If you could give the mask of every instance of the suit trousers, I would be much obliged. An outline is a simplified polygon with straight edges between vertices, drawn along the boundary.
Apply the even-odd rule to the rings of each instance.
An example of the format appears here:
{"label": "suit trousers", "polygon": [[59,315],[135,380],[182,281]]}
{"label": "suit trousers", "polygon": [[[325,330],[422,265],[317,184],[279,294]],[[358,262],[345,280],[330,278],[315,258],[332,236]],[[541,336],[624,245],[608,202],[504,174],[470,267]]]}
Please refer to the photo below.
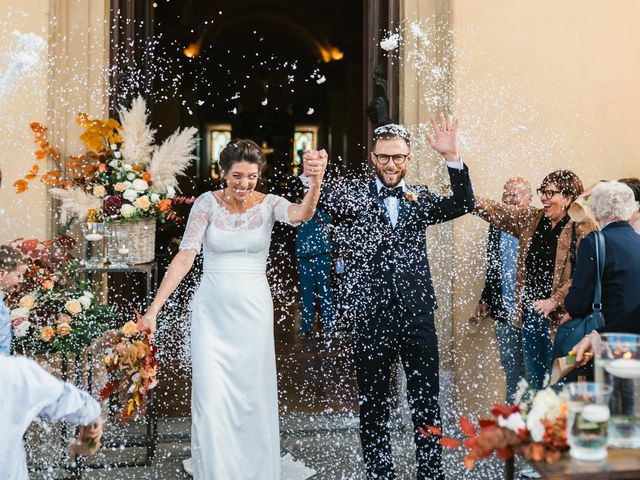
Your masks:
{"label": "suit trousers", "polygon": [[315,294],[317,293],[320,304],[323,328],[324,332],[336,330],[336,311],[331,283],[331,253],[324,253],[312,256],[298,256],[297,261],[297,265],[300,279],[302,306],[302,315],[300,331],[304,333],[308,333],[312,332],[313,328],[315,309]]}
{"label": "suit trousers", "polygon": [[389,480],[397,478],[393,464],[388,424],[390,415],[389,394],[389,383],[396,360],[400,357],[407,379],[407,394],[414,427],[414,438],[416,449],[417,479],[444,479],[441,456],[442,450],[437,436],[426,437],[417,430],[428,425],[440,426],[441,422],[438,402],[439,388],[439,367],[438,346],[433,313],[418,315],[411,314],[394,300],[387,307],[380,310],[373,317],[359,320],[353,333],[353,347],[359,392],[360,414],[360,436],[366,468],[367,479]]}

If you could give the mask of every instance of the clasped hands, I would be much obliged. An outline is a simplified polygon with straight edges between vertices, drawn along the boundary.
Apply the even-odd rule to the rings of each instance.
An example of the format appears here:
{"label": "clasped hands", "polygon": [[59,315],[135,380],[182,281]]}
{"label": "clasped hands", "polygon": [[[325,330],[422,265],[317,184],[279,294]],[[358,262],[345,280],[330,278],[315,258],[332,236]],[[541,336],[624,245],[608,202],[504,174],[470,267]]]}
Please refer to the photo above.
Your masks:
{"label": "clasped hands", "polygon": [[303,171],[311,180],[313,185],[320,186],[323,178],[328,161],[328,155],[325,149],[319,150],[310,150],[312,149],[303,151]]}

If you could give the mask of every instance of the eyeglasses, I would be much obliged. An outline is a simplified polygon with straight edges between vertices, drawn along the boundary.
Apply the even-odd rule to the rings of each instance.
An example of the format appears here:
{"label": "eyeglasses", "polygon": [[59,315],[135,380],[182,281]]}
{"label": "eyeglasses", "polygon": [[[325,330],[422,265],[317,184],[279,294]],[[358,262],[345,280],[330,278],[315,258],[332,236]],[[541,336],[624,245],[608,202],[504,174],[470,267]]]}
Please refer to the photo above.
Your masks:
{"label": "eyeglasses", "polygon": [[372,153],[376,159],[376,161],[382,165],[388,164],[390,160],[393,160],[394,164],[398,165],[402,165],[410,154],[395,154],[391,155],[385,154],[380,154]]}
{"label": "eyeglasses", "polygon": [[548,189],[537,188],[536,192],[540,198],[550,199],[553,197],[557,194],[562,194],[562,191],[558,190]]}

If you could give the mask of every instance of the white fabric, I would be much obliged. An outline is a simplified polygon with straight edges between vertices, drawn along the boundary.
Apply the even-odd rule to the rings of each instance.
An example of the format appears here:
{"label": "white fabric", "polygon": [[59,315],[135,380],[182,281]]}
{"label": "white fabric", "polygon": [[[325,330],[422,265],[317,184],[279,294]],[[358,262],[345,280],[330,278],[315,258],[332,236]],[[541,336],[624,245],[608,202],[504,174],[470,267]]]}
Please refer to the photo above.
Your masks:
{"label": "white fabric", "polygon": [[94,423],[100,416],[100,407],[97,401],[88,394],[67,383],[58,380],[33,361],[24,357],[10,357],[0,356],[0,383],[2,390],[0,397],[0,480],[22,480],[29,479],[23,442],[23,436],[31,423],[38,415],[51,419],[64,419],[75,424],[86,425]]}
{"label": "white fabric", "polygon": [[[305,480],[314,476],[317,472],[313,469],[306,467],[303,462],[294,460],[291,455],[288,453],[281,458],[281,478],[287,480]],[[192,458],[183,459],[183,468],[185,472],[192,476],[193,476],[193,465]]]}
{"label": "white fabric", "polygon": [[289,223],[287,210],[290,203],[281,197],[267,195],[262,203],[242,214],[230,214],[221,201],[208,192],[197,199],[190,214],[181,248],[199,250],[203,244],[204,263],[202,280],[193,300],[191,341],[192,369],[192,449],[194,477],[199,480],[280,480],[280,465],[276,367],[273,330],[273,308],[271,294],[265,273],[272,228],[275,220]]}

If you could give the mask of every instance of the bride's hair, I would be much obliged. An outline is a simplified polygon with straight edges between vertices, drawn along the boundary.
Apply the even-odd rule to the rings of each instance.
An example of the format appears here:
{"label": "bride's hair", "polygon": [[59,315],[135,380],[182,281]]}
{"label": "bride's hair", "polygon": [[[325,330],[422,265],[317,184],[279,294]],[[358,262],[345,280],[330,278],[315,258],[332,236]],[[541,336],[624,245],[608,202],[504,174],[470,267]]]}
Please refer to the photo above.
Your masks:
{"label": "bride's hair", "polygon": [[220,167],[223,172],[227,172],[231,167],[235,163],[242,161],[253,163],[257,165],[260,173],[267,162],[260,148],[254,141],[247,139],[234,139],[227,144],[220,154],[219,163]]}

